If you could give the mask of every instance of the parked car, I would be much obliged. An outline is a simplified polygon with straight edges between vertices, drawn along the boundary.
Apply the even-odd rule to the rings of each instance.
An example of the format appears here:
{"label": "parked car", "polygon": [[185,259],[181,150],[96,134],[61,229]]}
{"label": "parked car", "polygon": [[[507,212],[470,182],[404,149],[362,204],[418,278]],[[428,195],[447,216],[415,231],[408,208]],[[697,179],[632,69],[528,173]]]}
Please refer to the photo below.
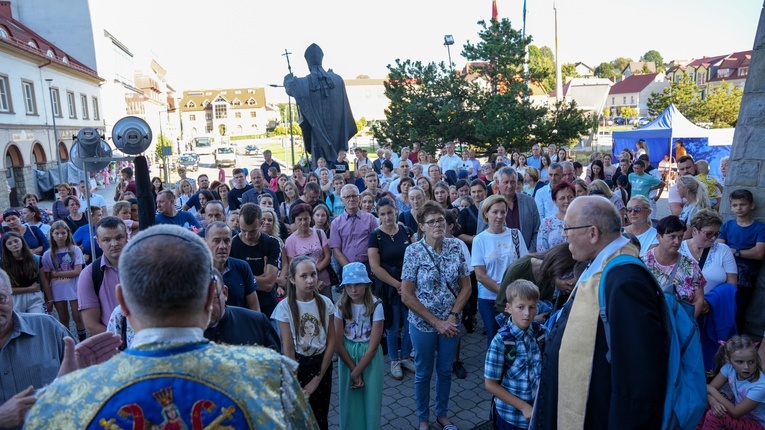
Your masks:
{"label": "parked car", "polygon": [[617,117],[613,119],[614,125],[626,125],[626,121],[624,118],[620,117]]}
{"label": "parked car", "polygon": [[248,155],[255,154],[253,155],[258,155],[259,153],[259,148],[254,144],[249,144],[245,146],[245,154]]}
{"label": "parked car", "polygon": [[637,119],[636,125],[639,127],[645,126],[651,122],[651,119],[645,117],[641,117]]}
{"label": "parked car", "polygon": [[177,167],[183,167],[188,170],[197,171],[199,167],[199,157],[196,153],[190,152],[186,152],[181,155],[177,163]]}
{"label": "parked car", "polygon": [[218,147],[214,153],[215,164],[223,166],[236,166],[236,152],[235,148],[229,147]]}

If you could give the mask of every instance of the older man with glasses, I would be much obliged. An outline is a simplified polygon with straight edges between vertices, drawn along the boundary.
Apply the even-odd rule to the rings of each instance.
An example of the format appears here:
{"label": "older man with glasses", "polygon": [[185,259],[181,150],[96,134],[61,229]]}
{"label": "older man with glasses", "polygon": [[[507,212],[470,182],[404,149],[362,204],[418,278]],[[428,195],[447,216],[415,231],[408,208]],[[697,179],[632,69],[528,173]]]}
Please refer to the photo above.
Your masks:
{"label": "older man with glasses", "polygon": [[360,262],[365,264],[369,270],[367,247],[369,234],[378,227],[378,220],[371,214],[360,210],[359,192],[358,187],[352,184],[344,185],[341,191],[341,197],[345,206],[345,211],[333,220],[330,233],[330,246],[336,259],[342,267],[352,262]]}

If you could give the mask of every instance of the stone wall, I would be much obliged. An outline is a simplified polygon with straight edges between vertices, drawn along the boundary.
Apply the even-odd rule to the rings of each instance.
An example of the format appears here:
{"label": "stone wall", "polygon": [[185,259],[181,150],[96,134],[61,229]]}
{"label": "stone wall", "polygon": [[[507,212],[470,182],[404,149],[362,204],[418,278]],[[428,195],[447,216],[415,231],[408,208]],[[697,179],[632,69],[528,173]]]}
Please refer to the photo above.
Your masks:
{"label": "stone wall", "polygon": [[[765,12],[761,12],[758,28],[755,37],[752,56],[730,156],[729,173],[726,179],[725,195],[721,207],[721,213],[726,220],[735,218],[729,208],[729,196],[732,191],[740,189],[748,189],[754,196],[756,209],[753,215],[759,220],[765,223]],[[753,299],[748,307],[746,328],[738,327],[740,333],[749,333],[759,338],[765,330],[765,271],[761,267]]]}

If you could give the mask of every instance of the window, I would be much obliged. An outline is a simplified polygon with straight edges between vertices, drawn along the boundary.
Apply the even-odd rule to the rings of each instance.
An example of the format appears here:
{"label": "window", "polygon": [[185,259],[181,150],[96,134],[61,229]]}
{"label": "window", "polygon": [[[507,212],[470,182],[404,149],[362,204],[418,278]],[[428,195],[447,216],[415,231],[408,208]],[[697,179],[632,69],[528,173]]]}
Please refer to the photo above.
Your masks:
{"label": "window", "polygon": [[96,97],[92,97],[93,113],[93,119],[96,120],[100,120],[100,116],[98,100]]}
{"label": "window", "polygon": [[194,108],[196,107],[196,103],[195,105],[194,101],[190,101],[187,103],[187,107],[190,108]]}
{"label": "window", "polygon": [[611,104],[614,105],[615,103],[615,97],[612,97],[612,101]]}
{"label": "window", "polygon": [[50,58],[55,58],[55,54],[52,49],[48,49],[46,53],[46,56]]}
{"label": "window", "polygon": [[241,118],[241,112],[235,112],[235,118]]}
{"label": "window", "polygon": [[26,44],[29,46],[33,48],[38,48],[38,47],[37,43],[33,40],[31,40]]}
{"label": "window", "polygon": [[68,108],[69,118],[73,118],[72,119],[76,118],[76,113],[75,96],[73,92],[72,92],[67,91],[67,98]]}
{"label": "window", "polygon": [[59,90],[56,88],[51,88],[51,96],[54,116],[59,117],[61,117],[60,102]]}
{"label": "window", "polygon": [[23,81],[22,83],[26,114],[29,115],[37,115],[37,110],[34,89],[34,83],[27,81]]}
{"label": "window", "polygon": [[700,85],[704,85],[705,83],[705,75],[704,73],[701,73],[697,74],[697,84]]}
{"label": "window", "polygon": [[227,118],[227,108],[226,104],[222,103],[221,103],[214,105],[215,118],[218,119],[222,119]]}
{"label": "window", "polygon": [[627,101],[626,96],[624,96],[623,99],[623,104],[625,104],[626,106]]}
{"label": "window", "polygon": [[89,119],[88,114],[89,110],[88,109],[88,103],[87,96],[85,95],[81,95],[81,104],[82,118],[85,119]]}
{"label": "window", "polygon": [[742,67],[740,68],[739,69],[739,73],[738,71],[739,76],[747,76],[748,74],[748,67]]}
{"label": "window", "polygon": [[246,104],[252,106],[257,105],[257,103],[255,99],[253,98],[251,98],[247,100]]}
{"label": "window", "polygon": [[0,38],[7,39],[8,37],[8,32],[4,29],[6,28],[0,27]]}
{"label": "window", "polygon": [[9,113],[12,111],[10,94],[9,91],[9,82],[8,77],[4,75],[0,75],[0,112],[4,112]]}
{"label": "window", "polygon": [[190,114],[192,115],[189,115],[189,120],[192,121],[196,121],[196,116],[194,114]]}
{"label": "window", "polygon": [[250,117],[254,117],[252,118],[256,117],[256,113],[255,111],[251,111],[250,113]]}
{"label": "window", "polygon": [[634,100],[634,96],[630,96],[630,104],[634,104],[635,103]]}
{"label": "window", "polygon": [[719,78],[725,78],[729,77],[730,73],[730,69],[718,69],[717,76]]}

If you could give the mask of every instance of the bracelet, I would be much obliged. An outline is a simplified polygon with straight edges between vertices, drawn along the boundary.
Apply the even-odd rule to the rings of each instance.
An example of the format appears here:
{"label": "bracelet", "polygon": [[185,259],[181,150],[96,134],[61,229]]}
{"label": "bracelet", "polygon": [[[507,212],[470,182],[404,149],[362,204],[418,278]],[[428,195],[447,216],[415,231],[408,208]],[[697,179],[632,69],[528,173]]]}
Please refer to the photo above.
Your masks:
{"label": "bracelet", "polygon": [[449,312],[449,315],[452,315],[456,317],[454,318],[459,318],[459,313],[455,312],[451,311],[453,312]]}

